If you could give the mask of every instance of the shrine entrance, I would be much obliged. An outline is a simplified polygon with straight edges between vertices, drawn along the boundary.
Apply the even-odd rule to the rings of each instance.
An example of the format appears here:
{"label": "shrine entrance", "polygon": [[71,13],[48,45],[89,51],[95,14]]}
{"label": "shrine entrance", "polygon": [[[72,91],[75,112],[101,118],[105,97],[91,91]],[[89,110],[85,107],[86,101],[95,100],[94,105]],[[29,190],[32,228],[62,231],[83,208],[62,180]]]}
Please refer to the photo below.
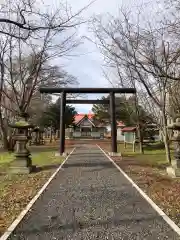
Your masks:
{"label": "shrine entrance", "polygon": [[[117,128],[116,124],[115,105],[115,93],[134,94],[136,93],[136,89],[132,88],[56,88],[42,87],[39,89],[40,93],[46,93],[50,94],[57,93],[61,93],[61,97],[60,118],[60,154],[62,155],[65,151],[65,120],[64,116],[66,103],[77,104],[109,104],[110,108],[111,122],[111,145],[112,151],[113,153],[117,153]],[[109,94],[110,98],[110,100],[101,100],[71,99],[66,99],[66,97],[67,93],[92,94]],[[87,134],[86,130],[84,133]]]}
{"label": "shrine entrance", "polygon": [[90,137],[91,135],[91,128],[86,127],[82,127],[84,128],[81,128],[81,136],[83,137],[87,137],[85,136]]}

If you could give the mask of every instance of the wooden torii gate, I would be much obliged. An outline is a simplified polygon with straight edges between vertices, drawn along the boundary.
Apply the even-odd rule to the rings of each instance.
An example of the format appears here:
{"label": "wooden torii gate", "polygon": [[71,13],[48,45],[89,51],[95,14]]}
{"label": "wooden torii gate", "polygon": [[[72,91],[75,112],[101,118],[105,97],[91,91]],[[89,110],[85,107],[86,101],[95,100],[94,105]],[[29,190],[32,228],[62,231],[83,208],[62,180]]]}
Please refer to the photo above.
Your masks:
{"label": "wooden torii gate", "polygon": [[[40,93],[46,93],[50,94],[57,93],[61,93],[60,115],[60,152],[61,156],[64,153],[65,149],[65,121],[64,116],[66,103],[83,104],[108,104],[110,105],[111,125],[111,141],[112,153],[117,153],[117,128],[116,124],[115,105],[115,93],[120,93],[133,94],[137,93],[135,88],[66,88],[46,87],[42,87],[39,89]],[[67,93],[92,94],[109,94],[110,98],[110,100],[100,100],[72,99],[66,99],[66,97]]]}

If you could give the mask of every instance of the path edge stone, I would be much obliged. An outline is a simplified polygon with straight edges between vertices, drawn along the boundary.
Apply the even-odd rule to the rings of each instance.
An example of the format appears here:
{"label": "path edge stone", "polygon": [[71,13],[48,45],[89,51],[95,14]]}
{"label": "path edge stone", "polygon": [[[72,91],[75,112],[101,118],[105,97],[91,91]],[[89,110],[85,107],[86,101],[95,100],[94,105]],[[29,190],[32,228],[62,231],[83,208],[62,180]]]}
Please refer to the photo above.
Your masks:
{"label": "path edge stone", "polygon": [[61,164],[51,176],[47,181],[37,193],[33,198],[21,212],[18,216],[12,223],[0,238],[0,240],[7,240],[11,234],[16,228],[21,221],[22,221],[25,216],[29,211],[31,208],[42,194],[51,182],[60,170],[71,155],[74,151],[77,148],[75,147],[65,159]]}
{"label": "path edge stone", "polygon": [[158,207],[154,201],[139,187],[138,186],[125,172],[121,169],[107,153],[97,144],[97,146],[104,154],[113,164],[123,175],[132,185],[139,193],[151,206],[164,220],[180,237],[180,228],[176,225],[174,221],[167,216],[162,210],[160,207]]}

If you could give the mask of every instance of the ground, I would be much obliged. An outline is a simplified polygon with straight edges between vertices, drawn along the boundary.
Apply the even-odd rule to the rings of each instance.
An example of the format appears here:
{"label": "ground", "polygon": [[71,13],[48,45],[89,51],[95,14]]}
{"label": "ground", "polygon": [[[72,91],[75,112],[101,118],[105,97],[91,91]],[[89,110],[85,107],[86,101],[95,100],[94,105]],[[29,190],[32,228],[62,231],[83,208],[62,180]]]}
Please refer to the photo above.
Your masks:
{"label": "ground", "polygon": [[58,145],[56,144],[52,146],[31,147],[33,164],[37,166],[37,172],[27,175],[12,175],[8,174],[8,167],[9,163],[13,160],[13,153],[1,152],[0,155],[0,200],[1,198],[0,205],[0,236],[4,231],[17,216],[20,212],[29,202],[37,192],[49,178],[63,160],[63,157],[55,157],[55,154],[58,150]]}
{"label": "ground", "polygon": [[[113,157],[113,159],[137,184],[167,215],[180,227],[180,179],[173,179],[167,176],[166,170],[166,166],[170,163],[166,162],[165,151],[161,144],[152,145],[145,147],[145,154],[143,155],[138,152],[132,154],[132,146],[128,145],[126,150],[123,144],[119,144],[119,148],[118,150],[122,152],[122,157]],[[106,143],[100,143],[100,145],[107,153],[110,149],[110,145]]]}
{"label": "ground", "polygon": [[11,234],[7,240],[16,240],[23,239],[34,240],[65,239],[82,240],[90,239],[113,240],[126,239],[131,240],[135,239],[144,240],[164,240],[169,239],[178,240],[179,236],[173,229],[153,208],[142,196],[123,174],[116,168],[105,154],[94,144],[78,144],[78,145],[43,193]]}
{"label": "ground", "polygon": [[[179,179],[172,179],[167,176],[166,171],[166,167],[168,164],[165,157],[165,152],[161,144],[148,146],[144,149],[146,154],[142,155],[137,152],[132,154],[132,146],[128,145],[126,150],[124,149],[124,145],[119,143],[118,146],[118,150],[122,152],[122,157],[113,157],[114,161],[136,182],[139,187],[143,189],[158,206],[173,220],[180,226],[180,183]],[[58,143],[56,146],[52,146],[36,147],[32,148],[33,156],[33,163],[41,167],[41,171],[28,175],[12,176],[4,174],[8,168],[8,164],[12,159],[12,154],[6,153],[0,153],[0,196],[1,200],[0,205],[0,232],[2,233],[10,224],[14,219],[52,174],[63,159],[55,156],[54,154],[58,149]],[[102,141],[98,140],[94,141],[78,141],[66,140],[66,149],[70,150],[75,146],[81,146],[84,144],[99,144],[106,152],[110,151],[111,144],[110,141]]]}

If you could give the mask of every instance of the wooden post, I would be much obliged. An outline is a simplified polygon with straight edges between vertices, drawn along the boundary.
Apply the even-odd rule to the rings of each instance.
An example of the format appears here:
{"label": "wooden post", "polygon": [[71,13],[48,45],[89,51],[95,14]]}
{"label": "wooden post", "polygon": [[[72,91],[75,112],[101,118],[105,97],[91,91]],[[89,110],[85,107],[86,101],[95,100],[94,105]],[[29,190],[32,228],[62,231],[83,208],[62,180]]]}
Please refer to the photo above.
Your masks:
{"label": "wooden post", "polygon": [[114,92],[110,92],[110,105],[111,121],[111,138],[112,144],[111,142],[112,146],[112,152],[117,153],[117,129],[116,122],[115,107],[115,96]]}
{"label": "wooden post", "polygon": [[61,97],[60,112],[60,155],[62,155],[64,153],[65,149],[65,120],[64,116],[66,103],[66,93],[64,91],[61,93]]}

